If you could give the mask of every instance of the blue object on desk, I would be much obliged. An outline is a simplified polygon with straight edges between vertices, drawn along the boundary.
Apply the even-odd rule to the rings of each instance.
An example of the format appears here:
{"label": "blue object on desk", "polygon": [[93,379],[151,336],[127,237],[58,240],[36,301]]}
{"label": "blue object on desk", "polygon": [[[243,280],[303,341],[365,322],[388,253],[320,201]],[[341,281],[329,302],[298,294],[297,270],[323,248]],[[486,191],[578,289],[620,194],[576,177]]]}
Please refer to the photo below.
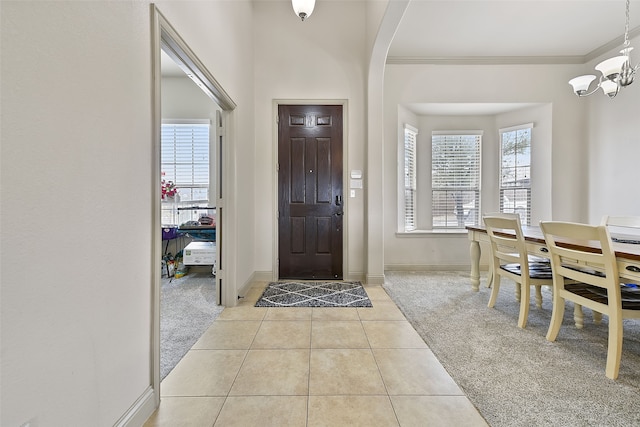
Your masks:
{"label": "blue object on desk", "polygon": [[182,235],[185,235],[192,238],[201,241],[216,242],[216,228],[211,226],[194,226],[192,227],[180,227],[177,232]]}

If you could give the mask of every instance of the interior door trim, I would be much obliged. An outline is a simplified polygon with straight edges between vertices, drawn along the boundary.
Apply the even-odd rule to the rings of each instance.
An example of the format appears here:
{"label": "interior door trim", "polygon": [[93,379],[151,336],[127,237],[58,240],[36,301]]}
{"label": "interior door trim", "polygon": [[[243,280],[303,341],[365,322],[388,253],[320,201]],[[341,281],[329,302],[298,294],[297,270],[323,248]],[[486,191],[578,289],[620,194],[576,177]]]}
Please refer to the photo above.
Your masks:
{"label": "interior door trim", "polygon": [[[279,235],[278,214],[278,124],[278,109],[279,105],[342,105],[343,127],[342,131],[343,139],[343,195],[347,194],[349,180],[348,179],[349,152],[348,149],[348,100],[344,99],[274,99],[272,103],[272,127],[273,131],[272,140],[272,181],[273,185],[272,198],[272,207],[273,217],[272,228],[273,232],[272,267],[272,280],[276,282],[279,278],[279,266],[278,259],[279,249],[277,236]],[[349,273],[349,256],[348,252],[349,244],[349,197],[344,196],[344,218],[342,231],[343,237],[343,280],[350,280]]]}
{"label": "interior door trim", "polygon": [[[160,184],[161,180],[160,159],[160,132],[162,120],[161,107],[161,50],[168,54],[185,72],[222,110],[221,120],[226,124],[225,134],[227,147],[232,144],[232,135],[233,111],[237,106],[155,5],[151,3],[151,47],[152,97],[151,101],[152,141],[152,214],[151,225],[152,229],[151,272],[151,316],[150,381],[155,407],[159,406],[160,398],[160,264],[162,254],[160,199]],[[236,237],[234,233],[235,225],[232,213],[235,207],[232,203],[224,204],[225,198],[216,201],[226,208],[225,220],[216,222],[220,235],[224,237],[226,250],[221,262],[216,268],[225,271],[222,293],[225,298],[222,303],[229,306],[236,305],[235,269],[229,267],[233,267],[233,243]],[[223,159],[218,159],[218,164],[224,161],[224,194],[229,194],[233,186],[232,157],[228,148]]]}

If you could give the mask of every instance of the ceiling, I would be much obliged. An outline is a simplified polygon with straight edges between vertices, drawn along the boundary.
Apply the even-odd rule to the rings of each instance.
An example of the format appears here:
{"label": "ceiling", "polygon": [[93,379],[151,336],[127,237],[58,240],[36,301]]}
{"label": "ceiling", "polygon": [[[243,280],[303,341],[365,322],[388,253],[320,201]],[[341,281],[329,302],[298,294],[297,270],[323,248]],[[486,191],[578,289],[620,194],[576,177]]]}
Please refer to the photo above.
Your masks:
{"label": "ceiling", "polygon": [[[533,64],[581,64],[622,45],[625,26],[625,0],[447,0],[413,0],[409,4],[389,49],[387,63]],[[493,115],[528,107],[532,104],[482,103],[417,103],[404,106],[418,115]],[[634,0],[630,2],[630,37],[640,34],[640,1]]]}
{"label": "ceiling", "polygon": [[[619,0],[448,0],[413,0],[409,4],[389,50],[389,58],[411,58],[424,61],[461,60],[504,63],[506,58],[512,58],[513,62],[550,63],[582,63],[605,51],[622,44],[625,25],[625,0]],[[640,26],[640,0],[632,0],[630,6],[630,30]]]}
{"label": "ceiling", "polygon": [[[625,26],[625,0],[411,0],[388,51],[388,63],[465,63],[498,64],[514,63],[527,64],[581,64],[622,45]],[[417,114],[495,114],[526,106],[521,104],[414,104],[408,107]],[[640,0],[630,0],[630,38],[640,34]],[[183,71],[163,52],[162,63],[163,76],[184,76]],[[315,8],[322,7],[323,2],[332,0],[318,0]]]}
{"label": "ceiling", "polygon": [[171,59],[162,49],[161,54],[161,75],[164,77],[185,77],[185,73],[176,63],[173,59]]}

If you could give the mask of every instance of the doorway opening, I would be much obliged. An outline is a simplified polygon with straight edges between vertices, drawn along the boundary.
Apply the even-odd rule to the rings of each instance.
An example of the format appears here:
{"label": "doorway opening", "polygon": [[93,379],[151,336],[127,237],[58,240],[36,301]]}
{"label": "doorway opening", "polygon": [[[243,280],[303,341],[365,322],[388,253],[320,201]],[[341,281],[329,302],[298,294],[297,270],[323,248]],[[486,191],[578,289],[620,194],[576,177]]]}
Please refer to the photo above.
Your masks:
{"label": "doorway opening", "polygon": [[[162,219],[175,213],[179,226],[184,217],[195,214],[199,218],[208,219],[207,222],[197,221],[198,225],[207,225],[207,231],[215,230],[215,238],[210,233],[202,239],[195,238],[196,232],[206,231],[201,227],[185,233],[189,240],[215,240],[214,270],[208,270],[215,285],[216,300],[209,303],[216,305],[224,304],[235,291],[227,282],[227,262],[226,249],[228,241],[234,238],[227,232],[226,209],[226,190],[229,186],[228,157],[226,129],[236,105],[158,9],[152,4],[153,39],[153,146],[154,180],[156,184],[154,195],[153,236],[153,318],[151,374],[156,403],[159,404],[159,389],[161,378],[160,360],[161,352],[160,320],[161,278],[164,269],[162,263],[165,247],[162,237]],[[164,65],[172,65],[178,68],[208,97],[209,109],[206,126],[210,135],[208,171],[206,190],[203,183],[196,181],[184,186],[184,195],[191,203],[171,202],[163,210],[162,193],[162,172],[167,173],[167,165],[162,165],[162,126],[165,107],[161,94],[163,89],[163,63],[162,56],[166,56]],[[178,167],[174,167],[173,174],[179,174]],[[211,227],[211,220],[215,221],[215,227]],[[169,178],[165,179],[165,189]]]}
{"label": "doorway opening", "polygon": [[216,282],[216,208],[215,185],[217,160],[215,154],[215,121],[220,107],[186,76],[180,67],[163,51],[161,62],[162,73],[161,178],[162,186],[161,217],[163,248],[160,291],[160,361],[161,381],[167,376],[187,353],[222,311],[221,298]]}

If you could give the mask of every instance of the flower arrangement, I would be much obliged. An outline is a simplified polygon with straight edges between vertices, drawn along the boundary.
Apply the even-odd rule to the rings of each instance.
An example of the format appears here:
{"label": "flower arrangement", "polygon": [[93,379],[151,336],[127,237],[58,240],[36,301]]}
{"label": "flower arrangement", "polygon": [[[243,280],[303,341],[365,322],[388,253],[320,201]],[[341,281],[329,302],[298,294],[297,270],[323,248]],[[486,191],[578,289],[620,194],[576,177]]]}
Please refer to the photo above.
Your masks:
{"label": "flower arrangement", "polygon": [[173,199],[177,193],[177,189],[175,184],[171,181],[165,181],[164,178],[161,182],[162,196],[162,200],[171,199]]}

